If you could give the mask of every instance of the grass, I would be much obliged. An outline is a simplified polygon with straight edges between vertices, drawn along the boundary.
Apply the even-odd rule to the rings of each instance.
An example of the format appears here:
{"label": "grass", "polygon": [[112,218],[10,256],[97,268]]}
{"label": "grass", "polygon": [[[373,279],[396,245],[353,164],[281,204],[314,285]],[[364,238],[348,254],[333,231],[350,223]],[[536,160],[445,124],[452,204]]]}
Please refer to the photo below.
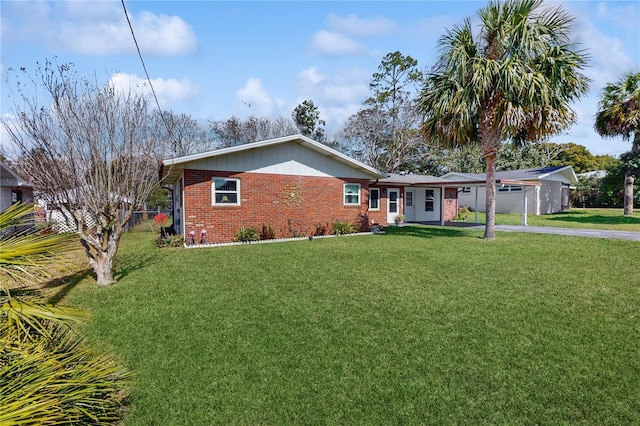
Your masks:
{"label": "grass", "polygon": [[90,339],[118,353],[137,376],[126,425],[273,424],[640,424],[640,358],[637,351],[640,338],[640,277],[636,268],[639,249],[637,242],[501,232],[495,241],[484,241],[479,230],[417,226],[390,227],[386,234],[259,245],[246,245],[193,250],[153,248],[151,233],[126,234],[118,263],[119,284],[102,290],[85,278],[65,290],[64,302],[90,309],[95,317],[86,329]]}
{"label": "grass", "polygon": [[[632,231],[640,232],[640,211],[635,211],[633,216],[624,216],[621,209],[574,209],[564,212],[547,215],[541,215],[537,216],[531,215],[527,215],[527,223],[532,226],[599,229],[609,230]],[[521,225],[522,221],[522,217],[520,213],[515,213],[511,214],[496,214],[496,224],[505,225]],[[478,212],[478,223],[485,223],[485,214],[482,212]],[[467,215],[467,222],[473,222],[476,214],[472,212]]]}

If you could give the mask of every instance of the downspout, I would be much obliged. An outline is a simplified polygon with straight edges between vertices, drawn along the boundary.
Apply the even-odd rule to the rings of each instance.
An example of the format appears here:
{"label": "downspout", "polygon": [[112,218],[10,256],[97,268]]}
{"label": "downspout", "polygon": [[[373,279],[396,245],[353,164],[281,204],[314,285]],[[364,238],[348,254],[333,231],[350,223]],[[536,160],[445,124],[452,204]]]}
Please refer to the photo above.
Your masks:
{"label": "downspout", "polygon": [[527,186],[523,185],[523,201],[522,222],[522,226],[528,226],[527,219]]}
{"label": "downspout", "polygon": [[475,215],[474,223],[478,224],[478,188],[477,185],[474,189],[475,193],[475,198],[474,217]]}
{"label": "downspout", "polygon": [[445,221],[444,215],[444,211],[445,203],[444,205],[445,197],[445,189],[444,185],[442,186],[441,187],[440,206],[440,225],[443,226]]}
{"label": "downspout", "polygon": [[181,227],[183,232],[182,234],[186,242],[186,213],[185,194],[184,181],[185,183],[184,170],[183,168],[182,174],[182,178],[180,183],[181,187],[181,196],[182,220]]}

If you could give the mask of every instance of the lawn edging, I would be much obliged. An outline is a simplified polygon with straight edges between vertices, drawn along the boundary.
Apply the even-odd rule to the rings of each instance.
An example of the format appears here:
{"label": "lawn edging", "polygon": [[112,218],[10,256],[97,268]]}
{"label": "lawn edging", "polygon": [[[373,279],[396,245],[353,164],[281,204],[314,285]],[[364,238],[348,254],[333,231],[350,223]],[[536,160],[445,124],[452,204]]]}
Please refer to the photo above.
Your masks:
{"label": "lawn edging", "polygon": [[243,245],[250,245],[271,243],[275,243],[299,241],[321,239],[340,237],[345,237],[369,235],[374,235],[374,232],[359,232],[357,233],[334,235],[308,236],[304,237],[299,237],[283,238],[262,240],[241,242],[231,242],[215,243],[195,244],[189,245],[185,243],[183,248],[189,249],[219,247]]}

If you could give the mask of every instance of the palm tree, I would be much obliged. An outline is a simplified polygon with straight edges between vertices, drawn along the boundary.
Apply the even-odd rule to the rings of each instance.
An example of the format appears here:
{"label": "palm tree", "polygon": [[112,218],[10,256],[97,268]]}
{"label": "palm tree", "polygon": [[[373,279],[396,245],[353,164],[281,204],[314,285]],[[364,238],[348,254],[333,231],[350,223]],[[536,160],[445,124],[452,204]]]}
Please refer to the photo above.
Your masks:
{"label": "palm tree", "polygon": [[504,2],[492,1],[479,12],[481,27],[478,34],[474,35],[469,18],[446,33],[439,41],[441,55],[432,73],[428,77],[418,102],[425,116],[423,131],[425,137],[453,147],[480,143],[486,163],[486,225],[484,239],[495,239],[495,174],[497,153],[502,143],[509,140],[517,143],[542,140],[565,129],[575,121],[575,113],[569,104],[588,91],[588,80],[580,71],[585,65],[586,55],[569,44],[569,32],[573,20],[562,7],[542,8],[542,0],[511,0]]}
{"label": "palm tree", "polygon": [[0,214],[0,322],[0,413],[0,425],[42,424],[112,424],[121,418],[123,391],[129,375],[111,356],[97,352],[85,344],[69,323],[86,319],[87,313],[73,308],[48,305],[36,296],[23,294],[35,282],[47,277],[51,268],[65,262],[60,253],[70,248],[76,237],[72,234],[41,233],[36,231],[32,222],[33,205],[15,204]]}
{"label": "palm tree", "polygon": [[637,162],[640,157],[640,104],[640,72],[626,74],[618,81],[614,83],[608,83],[603,90],[595,119],[595,130],[602,136],[612,138],[622,136],[625,140],[629,140],[632,134],[634,135],[631,152],[626,155],[624,203],[624,216],[633,215],[633,192],[634,178],[632,169],[629,164],[633,159]]}

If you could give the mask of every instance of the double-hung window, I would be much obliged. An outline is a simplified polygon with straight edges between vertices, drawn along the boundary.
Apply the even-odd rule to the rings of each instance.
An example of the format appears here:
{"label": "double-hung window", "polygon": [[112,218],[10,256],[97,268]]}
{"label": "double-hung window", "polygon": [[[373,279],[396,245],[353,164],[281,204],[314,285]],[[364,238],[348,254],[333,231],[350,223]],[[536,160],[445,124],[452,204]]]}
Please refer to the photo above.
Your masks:
{"label": "double-hung window", "polygon": [[370,210],[379,210],[380,208],[380,190],[377,188],[370,188],[369,191],[369,206]]}
{"label": "double-hung window", "polygon": [[425,211],[430,212],[434,211],[434,209],[435,191],[431,189],[427,189],[425,193]]}
{"label": "double-hung window", "polygon": [[344,184],[344,205],[360,205],[360,184]]}
{"label": "double-hung window", "polygon": [[240,205],[240,179],[224,178],[217,178],[213,177],[212,193],[213,205]]}

